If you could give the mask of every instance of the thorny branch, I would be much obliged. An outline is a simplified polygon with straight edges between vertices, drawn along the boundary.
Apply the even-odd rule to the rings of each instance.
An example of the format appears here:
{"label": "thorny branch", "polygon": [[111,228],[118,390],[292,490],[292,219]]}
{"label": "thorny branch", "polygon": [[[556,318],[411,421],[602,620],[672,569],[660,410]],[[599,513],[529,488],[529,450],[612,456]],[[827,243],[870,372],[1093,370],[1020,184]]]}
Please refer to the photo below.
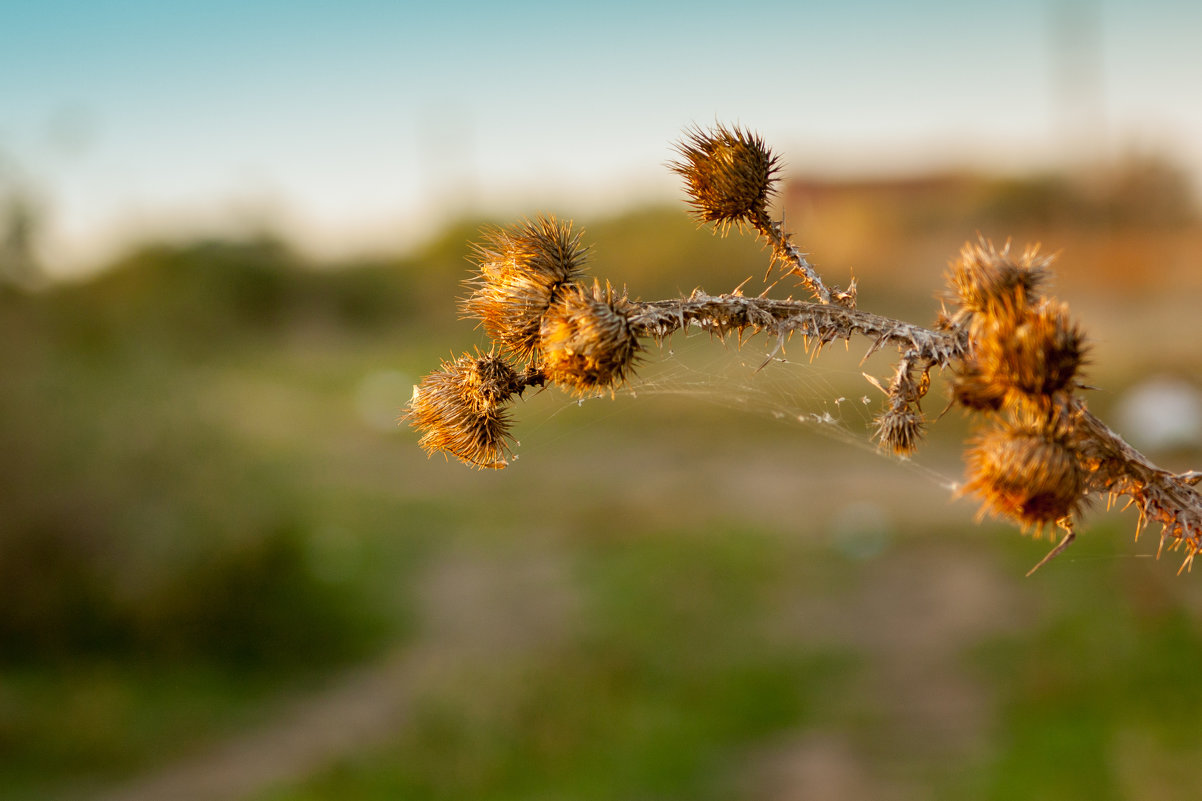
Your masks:
{"label": "thorny branch", "polygon": [[848,290],[843,291],[836,287],[828,288],[817,271],[809,262],[805,255],[791,240],[783,229],[783,222],[770,219],[766,213],[761,212],[752,219],[752,226],[772,245],[774,261],[786,266],[785,274],[796,276],[815,296],[823,304],[833,303],[849,308],[855,308],[856,292],[854,281]]}
{"label": "thorny branch", "polygon": [[772,265],[797,278],[816,301],[693,292],[689,297],[642,302],[595,282],[590,290],[581,282],[587,249],[571,226],[549,216],[489,233],[476,250],[478,268],[462,306],[465,316],[477,319],[494,346],[447,362],[418,385],[404,417],[424,434],[420,443],[428,452],[444,451],[477,468],[505,467],[512,442],[508,405],[528,387],[554,384],[579,396],[610,392],[630,379],[644,338],[661,340],[691,325],[724,337],[764,334],[780,350],[791,336],[800,335],[815,354],[830,342],[861,336],[870,340],[865,359],[887,345],[898,348],[898,364],[889,385],[865,376],[887,396],[873,435],[883,447],[907,457],[918,448],[928,424],[920,403],[931,387],[931,370],[945,370],[951,377],[952,401],[979,421],[965,454],[967,477],[962,490],[981,499],[982,511],[1004,517],[1037,534],[1049,528],[1066,532],[1038,568],[1074,541],[1076,521],[1090,496],[1128,497],[1140,514],[1137,532],[1152,522],[1162,526],[1160,549],[1185,549],[1184,571],[1202,549],[1202,472],[1173,474],[1154,465],[1090,412],[1080,394],[1079,374],[1088,346],[1066,305],[1041,294],[1051,260],[1032,248],[1018,256],[984,241],[966,245],[948,271],[952,305],[934,329],[858,310],[854,282],[846,292],[827,285],[767,210],[780,164],[758,137],[740,129],[720,126],[710,131],[692,130],[677,148],[682,160],[671,167],[684,179],[694,213],[721,233],[749,227],[772,248]]}
{"label": "thorny branch", "polygon": [[697,288],[689,298],[642,302],[632,301],[631,326],[641,336],[662,338],[690,324],[722,335],[731,330],[753,329],[755,333],[766,332],[780,339],[796,334],[815,341],[818,347],[838,339],[847,340],[854,335],[861,335],[874,340],[865,359],[888,343],[917,351],[919,358],[932,365],[947,367],[964,354],[965,343],[955,336],[868,312],[839,305],[728,294],[712,296]]}
{"label": "thorny branch", "polygon": [[1076,430],[1082,441],[1080,447],[1083,458],[1092,461],[1088,491],[1112,497],[1127,496],[1141,513],[1136,535],[1149,523],[1159,523],[1162,527],[1157,556],[1171,539],[1170,550],[1184,546],[1188,550],[1181,569],[1189,569],[1195,556],[1199,551],[1199,534],[1202,530],[1202,496],[1197,489],[1198,475],[1195,471],[1174,474],[1155,465],[1087,409],[1082,401],[1076,400],[1073,411],[1078,421]]}
{"label": "thorny branch", "polygon": [[[721,335],[750,328],[781,340],[796,333],[821,345],[859,335],[873,340],[865,359],[887,344],[899,346],[914,361],[945,369],[964,357],[968,346],[962,337],[860,310],[820,303],[726,294],[712,296],[697,288],[689,298],[632,303],[631,326],[641,336],[663,338],[690,325]],[[1202,529],[1202,496],[1195,487],[1199,480],[1196,473],[1175,474],[1158,467],[1087,409],[1085,401],[1073,397],[1071,413],[1076,422],[1075,438],[1081,457],[1091,463],[1085,490],[1099,495],[1128,496],[1141,512],[1140,529],[1150,522],[1162,523],[1161,550],[1168,541],[1174,549],[1195,538]],[[1188,568],[1198,551],[1190,547],[1182,568]]]}

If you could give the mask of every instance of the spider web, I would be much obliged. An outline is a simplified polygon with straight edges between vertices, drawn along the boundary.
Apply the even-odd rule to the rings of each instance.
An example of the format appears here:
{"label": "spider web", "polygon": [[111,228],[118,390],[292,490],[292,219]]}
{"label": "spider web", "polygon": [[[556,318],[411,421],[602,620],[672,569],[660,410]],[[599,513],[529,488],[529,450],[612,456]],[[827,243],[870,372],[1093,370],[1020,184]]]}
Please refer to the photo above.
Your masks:
{"label": "spider web", "polygon": [[740,348],[710,339],[708,335],[696,333],[654,349],[648,360],[656,364],[631,385],[618,392],[632,397],[668,395],[801,426],[850,446],[873,449],[869,439],[871,422],[880,404],[880,393],[864,380],[859,371],[810,358],[801,347],[775,353],[766,352],[758,343]]}
{"label": "spider web", "polygon": [[915,459],[900,457],[878,447],[873,437],[875,416],[883,409],[884,394],[864,376],[875,375],[882,384],[887,384],[895,354],[882,353],[861,364],[863,351],[834,342],[817,353],[798,339],[780,349],[758,337],[739,346],[694,329],[677,333],[662,344],[650,344],[634,379],[611,395],[607,393],[561,403],[552,414],[557,415],[587,404],[623,402],[648,397],[670,397],[769,419],[893,461],[954,493],[959,482]]}

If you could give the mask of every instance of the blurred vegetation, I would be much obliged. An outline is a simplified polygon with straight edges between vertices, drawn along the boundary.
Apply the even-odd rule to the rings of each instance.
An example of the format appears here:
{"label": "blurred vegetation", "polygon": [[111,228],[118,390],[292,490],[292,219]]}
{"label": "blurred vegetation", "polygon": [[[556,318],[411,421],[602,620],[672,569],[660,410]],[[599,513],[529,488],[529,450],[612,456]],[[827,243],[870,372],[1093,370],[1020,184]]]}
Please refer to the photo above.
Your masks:
{"label": "blurred vegetation", "polygon": [[1075,566],[1034,591],[1016,579],[1032,562],[1030,545],[995,528],[966,543],[963,528],[909,537],[885,559],[863,562],[768,531],[718,526],[705,533],[652,529],[645,538],[586,549],[578,563],[587,609],[577,637],[516,668],[481,667],[431,695],[391,743],[337,762],[302,782],[262,794],[262,801],[328,801],[334,799],[576,798],[767,799],[826,793],[835,798],[1188,799],[1197,790],[1190,771],[1202,744],[1196,724],[1202,701],[1188,677],[1202,649],[1198,591],[1171,586],[1150,563],[1121,558],[1129,531],[1109,526],[1090,534]]}
{"label": "blurred vegetation", "polygon": [[[0,798],[62,797],[142,772],[268,716],[277,703],[326,676],[424,636],[416,611],[419,577],[449,549],[526,536],[532,527],[562,531],[583,605],[577,628],[500,687],[471,681],[421,699],[416,716],[390,743],[269,798],[718,798],[741,794],[735,763],[751,746],[795,729],[828,725],[859,732],[887,725],[859,697],[873,669],[853,636],[808,640],[806,631],[770,635],[790,589],[804,579],[815,597],[847,598],[863,565],[833,552],[790,544],[791,532],[736,523],[739,502],[709,493],[728,513],[698,520],[696,533],[664,524],[674,513],[655,504],[691,505],[703,492],[689,487],[639,495],[640,474],[617,461],[587,469],[590,454],[554,439],[577,424],[565,414],[541,425],[552,466],[519,465],[497,477],[421,458],[409,432],[382,429],[373,387],[386,387],[384,425],[407,397],[407,384],[448,355],[480,341],[455,308],[480,221],[466,221],[410,256],[314,265],[272,237],[141,246],[86,281],[28,289],[29,219],[10,216],[0,304],[0,788]],[[942,266],[973,232],[1035,237],[1089,255],[1063,266],[1060,295],[1087,284],[1099,293],[1127,292],[1134,274],[1162,282],[1167,304],[1196,298],[1202,237],[1182,176],[1166,164],[1139,162],[1103,175],[999,180],[968,176],[888,183],[794,183],[783,199],[799,241],[824,265],[855,268],[864,308],[932,319]],[[1031,624],[964,647],[1000,698],[995,741],[934,784],[989,798],[1028,797],[1036,784],[1058,798],[1131,797],[1073,783],[1084,769],[1106,786],[1116,737],[1167,743],[1173,754],[1200,753],[1195,722],[1202,706],[1184,671],[1202,647],[1197,607],[1154,584],[1112,592],[1127,563],[1109,563],[1052,577],[1063,593]],[[673,207],[583,223],[596,249],[590,269],[644,298],[759,284],[767,255],[746,237],[715,238]],[[713,432],[713,414],[682,403],[671,410],[672,434],[659,417],[630,436],[664,436],[701,450],[687,432]],[[731,415],[720,436],[762,447],[781,438]],[[609,496],[573,483],[544,487],[583,473],[615,475]],[[1002,557],[1018,576],[1035,553],[1019,541]],[[1180,370],[1202,368],[1197,347],[1171,352]],[[1160,274],[1133,272],[1132,263],[1151,251]],[[869,734],[855,735],[866,754],[885,748]],[[1126,532],[1105,535],[1129,552]],[[1045,745],[1067,762],[1048,766]]]}

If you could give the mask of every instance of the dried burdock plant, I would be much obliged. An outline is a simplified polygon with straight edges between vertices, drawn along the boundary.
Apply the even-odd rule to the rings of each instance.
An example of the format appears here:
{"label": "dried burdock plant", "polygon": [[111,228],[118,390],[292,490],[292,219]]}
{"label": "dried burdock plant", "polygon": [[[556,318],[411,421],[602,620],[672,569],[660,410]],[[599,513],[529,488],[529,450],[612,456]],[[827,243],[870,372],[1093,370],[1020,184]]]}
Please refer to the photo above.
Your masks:
{"label": "dried burdock plant", "polygon": [[782,264],[787,274],[797,276],[818,301],[855,307],[855,289],[828,288],[802,252],[793,245],[781,222],[772,219],[768,213],[768,204],[775,194],[780,170],[780,161],[764,144],[761,138],[736,126],[718,125],[709,130],[698,128],[691,129],[676,147],[680,160],[668,166],[684,180],[693,212],[702,222],[714,224],[717,232],[725,235],[732,225],[740,228],[746,223],[772,246],[772,265]]}
{"label": "dried burdock plant", "polygon": [[1011,255],[1009,242],[1000,251],[987,241],[966,244],[950,267],[947,280],[958,308],[951,322],[951,328],[970,329],[974,319],[997,319],[1005,315],[1008,310],[1022,311],[1038,298],[1037,292],[1047,280],[1052,259],[1041,255],[1037,247],[1030,247],[1017,259]]}
{"label": "dried burdock plant", "polygon": [[873,420],[876,427],[875,436],[881,444],[900,456],[909,456],[916,452],[926,429],[926,421],[921,411],[907,403],[892,403]]}
{"label": "dried burdock plant", "polygon": [[598,283],[590,291],[578,286],[567,287],[558,301],[549,308],[542,322],[539,344],[544,375],[549,380],[580,396],[620,386],[632,371],[640,347],[629,321],[630,303],[624,293],[618,296],[610,285],[603,290]]}
{"label": "dried burdock plant", "polygon": [[1075,538],[1074,521],[1085,502],[1084,472],[1078,456],[1061,426],[1028,415],[1022,420],[1001,422],[977,435],[967,452],[968,480],[963,489],[978,496],[983,501],[979,517],[987,513],[1009,519],[1038,534],[1053,524],[1065,531],[1063,539],[1031,572],[1037,569],[1065,548]]}
{"label": "dried burdock plant", "polygon": [[465,354],[451,361],[444,361],[439,370],[428,375],[414,389],[413,396],[403,417],[424,433],[419,443],[428,453],[440,451],[451,453],[464,462],[481,469],[505,467],[513,438],[510,432],[511,421],[505,406],[528,385],[541,384],[541,376],[518,374],[509,363],[491,353]]}
{"label": "dried burdock plant", "polygon": [[676,147],[681,160],[669,166],[683,178],[687,186],[692,208],[697,217],[705,222],[714,223],[723,235],[733,225],[738,227],[747,224],[758,230],[771,224],[767,212],[768,205],[776,191],[775,183],[780,169],[779,159],[768,150],[761,138],[736,126],[728,128],[719,124],[712,130],[692,129]]}
{"label": "dried burdock plant", "polygon": [[871,376],[865,373],[866,378],[886,395],[887,406],[874,420],[876,428],[875,436],[882,446],[905,458],[916,451],[926,429],[926,422],[919,403],[930,389],[930,362],[919,371],[918,363],[922,360],[915,349],[904,351],[888,389]]}
{"label": "dried burdock plant", "polygon": [[587,250],[580,244],[580,232],[572,232],[572,225],[550,217],[541,217],[510,228],[486,231],[484,241],[474,246],[478,274],[466,282],[471,292],[462,302],[463,315],[479,320],[490,339],[510,352],[521,361],[527,361],[537,356],[543,319],[558,298],[581,277]]}
{"label": "dried burdock plant", "polygon": [[683,178],[694,215],[723,234],[732,228],[754,231],[771,249],[771,268],[798,279],[814,301],[745,296],[739,291],[713,296],[699,289],[687,297],[653,301],[634,300],[606,284],[582,284],[586,248],[573,224],[545,217],[486,232],[474,255],[478,270],[468,282],[463,314],[477,320],[495,347],[446,362],[418,385],[403,418],[422,433],[420,445],[429,452],[444,451],[475,467],[505,467],[512,443],[507,405],[527,387],[555,384],[574,396],[611,393],[631,378],[644,338],[662,339],[691,326],[719,337],[765,335],[774,354],[792,335],[801,335],[814,355],[832,341],[867,338],[865,358],[890,345],[898,350],[897,365],[889,384],[864,376],[886,396],[873,433],[881,448],[906,458],[918,449],[929,424],[920,406],[931,387],[931,371],[947,372],[952,403],[978,422],[966,449],[967,478],[961,491],[979,498],[982,512],[1010,520],[1029,532],[1064,531],[1061,540],[1036,569],[1072,543],[1081,513],[1091,498],[1126,499],[1140,511],[1139,529],[1152,522],[1161,525],[1160,548],[1183,549],[1185,570],[1202,548],[1202,497],[1196,489],[1202,473],[1173,474],[1155,466],[1091,413],[1079,391],[1088,345],[1065,304],[1043,294],[1052,259],[1031,247],[1018,255],[984,240],[967,244],[950,266],[945,310],[933,329],[856,309],[855,283],[846,291],[827,285],[769,212],[781,164],[759,137],[738,126],[687,130],[671,168]]}

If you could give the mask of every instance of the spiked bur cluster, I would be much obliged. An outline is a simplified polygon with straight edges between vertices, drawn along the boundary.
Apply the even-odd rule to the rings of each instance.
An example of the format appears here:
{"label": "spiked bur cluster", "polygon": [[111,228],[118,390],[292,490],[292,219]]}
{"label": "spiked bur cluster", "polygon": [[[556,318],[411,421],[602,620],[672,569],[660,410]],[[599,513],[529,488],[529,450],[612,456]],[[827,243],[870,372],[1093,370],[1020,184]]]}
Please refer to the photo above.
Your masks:
{"label": "spiked bur cluster", "polygon": [[985,242],[965,246],[948,277],[960,307],[950,321],[950,327],[964,330],[973,346],[954,382],[955,400],[974,410],[998,410],[1008,399],[1019,405],[1029,401],[1048,405],[1063,392],[1071,391],[1084,358],[1084,336],[1069,316],[1066,305],[1035,293],[1046,280],[1050,259],[1041,257],[1034,248],[1013,259],[1008,246],[999,251]]}
{"label": "spiked bur cluster", "polygon": [[586,395],[622,384],[631,373],[639,348],[638,340],[631,327],[629,316],[632,307],[627,298],[607,285],[603,291],[596,282],[590,290],[577,285],[568,288],[543,318],[540,330],[540,348],[544,371],[551,381],[578,395]]}
{"label": "spiked bur cluster", "polygon": [[472,293],[461,303],[465,316],[479,320],[489,338],[522,362],[537,357],[543,317],[564,292],[580,279],[587,251],[580,242],[580,232],[573,232],[571,223],[563,224],[553,218],[539,218],[507,229],[496,229],[486,232],[484,241],[474,246],[478,275],[466,282]]}
{"label": "spiked bur cluster", "polygon": [[491,353],[475,353],[442,362],[440,369],[428,375],[414,390],[408,413],[413,426],[425,432],[419,444],[429,452],[444,451],[454,454],[467,463],[483,468],[500,468],[507,464],[506,457],[511,448],[510,420],[504,405],[525,387],[522,379],[507,362]]}
{"label": "spiked bur cluster", "polygon": [[632,378],[643,338],[663,339],[684,328],[694,326],[721,338],[763,334],[776,351],[798,333],[815,355],[828,343],[861,335],[871,341],[866,357],[886,346],[897,347],[898,363],[888,382],[864,375],[886,398],[872,431],[882,448],[904,458],[918,450],[929,424],[921,407],[935,373],[946,373],[951,404],[971,415],[977,427],[965,453],[967,475],[963,491],[981,499],[981,512],[1011,520],[1027,531],[1063,530],[1064,536],[1037,568],[1071,543],[1080,514],[1090,496],[1127,496],[1140,512],[1140,524],[1161,523],[1161,546],[1184,547],[1187,566],[1202,548],[1202,497],[1195,488],[1202,474],[1175,475],[1156,467],[1089,412],[1079,390],[1087,347],[1065,304],[1044,295],[1051,259],[1032,248],[1018,255],[985,241],[967,244],[949,268],[950,306],[932,329],[856,309],[855,282],[846,290],[827,285],[769,212],[781,165],[759,137],[740,128],[719,125],[710,130],[690,129],[676,148],[680,160],[669,166],[682,177],[694,215],[723,235],[731,228],[752,230],[771,248],[771,263],[810,291],[813,301],[744,296],[740,291],[711,296],[698,288],[689,297],[643,302],[598,281],[583,282],[587,249],[572,224],[547,216],[486,232],[472,254],[477,267],[461,305],[464,316],[476,320],[493,345],[445,362],[418,385],[403,418],[422,433],[420,444],[429,454],[440,450],[478,468],[505,467],[514,441],[508,405],[528,387],[553,384],[578,397],[611,392]]}
{"label": "spiked bur cluster", "polygon": [[887,388],[872,380],[885,394],[887,399],[886,407],[874,419],[876,437],[881,444],[899,456],[908,457],[917,450],[926,430],[926,420],[919,403],[930,389],[930,363],[920,368],[918,364],[920,360],[917,351],[908,350],[900,360],[893,379]]}
{"label": "spiked bur cluster", "polygon": [[769,151],[759,137],[736,127],[718,126],[712,130],[692,129],[676,147],[681,160],[671,165],[671,169],[684,179],[694,213],[703,221],[714,224],[724,234],[732,225],[738,227],[748,224],[757,229],[768,226],[767,206],[775,193],[775,184],[780,168],[779,159]]}
{"label": "spiked bur cluster", "polygon": [[473,248],[478,271],[465,282],[470,294],[460,304],[465,317],[477,319],[494,346],[485,354],[464,354],[422,379],[403,417],[424,434],[419,443],[428,453],[443,451],[478,469],[506,467],[513,439],[507,405],[527,387],[554,383],[579,396],[617,387],[630,376],[640,347],[628,319],[630,306],[625,294],[595,283],[588,289],[581,282],[587,251],[571,223],[543,216],[509,228],[486,231],[484,240]]}
{"label": "spiked bur cluster", "polygon": [[987,509],[1026,525],[1039,526],[1069,520],[1082,503],[1084,487],[1084,471],[1066,433],[1049,426],[1046,421],[1033,418],[1025,421],[1003,421],[984,430],[975,440],[967,455],[971,479],[966,488],[983,497]]}
{"label": "spiked bur cluster", "polygon": [[683,178],[693,215],[704,223],[713,223],[716,232],[725,235],[732,226],[741,229],[745,224],[758,233],[772,249],[772,266],[782,265],[786,275],[796,276],[820,303],[836,303],[851,308],[855,305],[855,285],[846,291],[827,287],[813,267],[784,231],[782,221],[771,219],[767,208],[777,192],[776,186],[781,168],[779,158],[770,151],[759,136],[736,126],[718,125],[711,129],[692,128],[675,148],[680,159],[669,164],[670,169]]}
{"label": "spiked bur cluster", "polygon": [[1073,427],[1072,398],[1085,354],[1084,337],[1063,304],[1038,294],[1047,279],[1049,260],[1033,248],[1014,258],[1008,244],[999,250],[987,242],[965,245],[948,276],[958,308],[945,325],[967,338],[966,355],[958,362],[952,382],[953,401],[985,418],[983,428],[973,440],[966,456],[969,474],[965,489],[982,499],[982,512],[1013,520],[1025,529],[1040,533],[1052,524],[1066,533],[1047,559],[1062,551],[1074,538],[1074,521],[1085,501],[1084,473],[1071,436]]}

